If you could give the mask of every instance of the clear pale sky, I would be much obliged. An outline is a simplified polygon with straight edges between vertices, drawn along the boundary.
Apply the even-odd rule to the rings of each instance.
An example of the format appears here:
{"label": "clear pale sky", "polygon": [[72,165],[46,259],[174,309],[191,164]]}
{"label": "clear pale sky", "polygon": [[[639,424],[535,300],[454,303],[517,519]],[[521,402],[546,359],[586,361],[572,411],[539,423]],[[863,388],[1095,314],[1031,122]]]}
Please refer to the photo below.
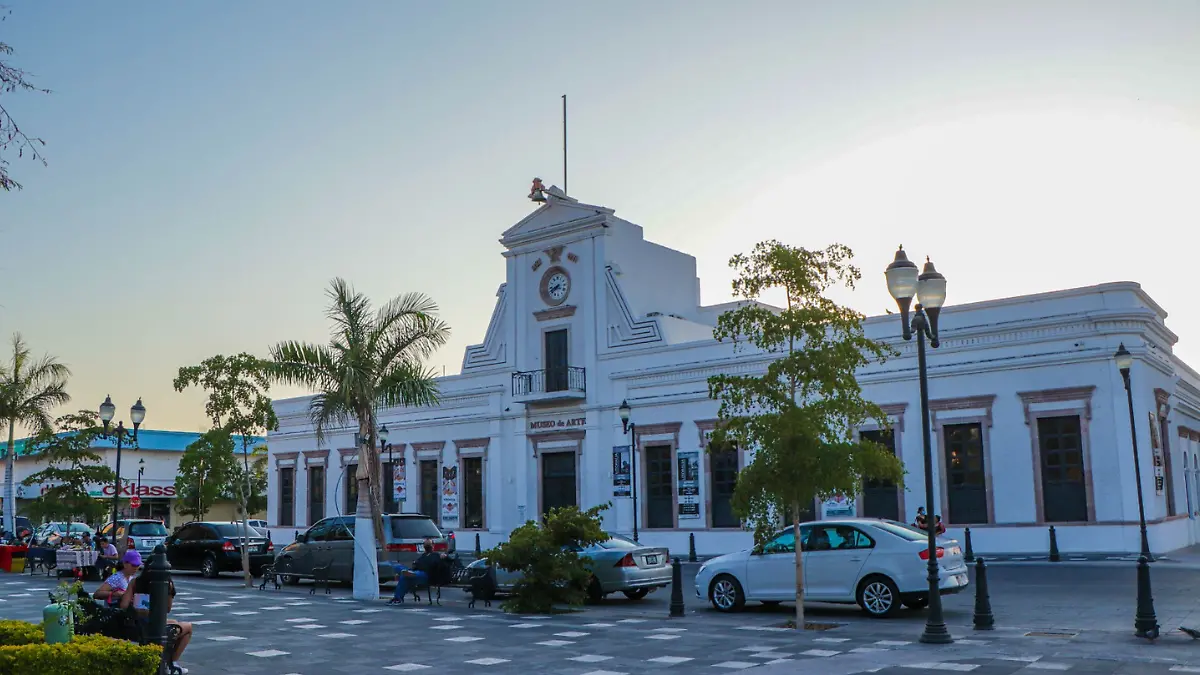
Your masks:
{"label": "clear pale sky", "polygon": [[872,315],[893,307],[881,273],[899,242],[915,256],[929,253],[949,280],[950,304],[1119,280],[1136,280],[1171,313],[1167,324],[1182,337],[1176,351],[1200,368],[1200,322],[1194,301],[1200,249],[1200,4],[1193,2],[716,2],[403,2],[83,3],[6,0],[14,12],[0,27],[0,39],[17,48],[16,61],[54,94],[5,96],[3,102],[30,133],[45,137],[49,167],[11,158],[24,192],[0,195],[0,332],[21,331],[37,352],[50,351],[72,366],[75,407],[95,408],[109,392],[123,415],[143,395],[149,427],[196,430],[205,424],[200,395],[177,395],[170,385],[177,368],[217,353],[258,352],[281,339],[326,340],[325,289],[330,278],[342,275],[378,301],[405,291],[422,290],[437,299],[455,334],[434,363],[457,373],[464,346],[481,340],[504,269],[498,236],[533,208],[525,196],[533,175],[561,185],[560,94],[570,102],[570,194],[645,226],[648,239],[697,255],[705,304],[729,299],[728,256],[770,236],[812,248],[838,241],[852,246],[866,278],[848,302]]}

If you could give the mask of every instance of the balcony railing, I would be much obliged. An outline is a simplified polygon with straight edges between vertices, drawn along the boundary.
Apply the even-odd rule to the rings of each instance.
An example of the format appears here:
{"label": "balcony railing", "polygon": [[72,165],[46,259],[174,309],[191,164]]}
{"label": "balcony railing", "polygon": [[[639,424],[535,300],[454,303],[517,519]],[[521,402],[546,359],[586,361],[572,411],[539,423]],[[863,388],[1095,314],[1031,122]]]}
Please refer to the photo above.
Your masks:
{"label": "balcony railing", "polygon": [[586,393],[586,385],[585,368],[579,367],[556,367],[545,369],[512,373],[512,393],[514,397],[561,393],[571,395],[580,395]]}

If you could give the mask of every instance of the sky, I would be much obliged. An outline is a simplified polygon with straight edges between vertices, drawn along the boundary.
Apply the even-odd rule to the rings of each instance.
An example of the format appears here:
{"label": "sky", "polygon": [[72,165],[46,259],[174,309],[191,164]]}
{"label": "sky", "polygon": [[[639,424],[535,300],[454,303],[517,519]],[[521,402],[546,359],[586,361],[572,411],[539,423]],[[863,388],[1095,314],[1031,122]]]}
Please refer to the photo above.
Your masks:
{"label": "sky", "polygon": [[190,3],[5,1],[13,12],[0,26],[0,39],[17,50],[13,60],[53,94],[4,95],[2,102],[27,131],[45,139],[48,166],[11,158],[22,192],[0,194],[0,334],[21,331],[36,353],[50,352],[72,367],[72,408],[96,408],[108,393],[122,412],[143,396],[149,428],[198,430],[206,426],[201,395],[172,390],[176,370],[218,353],[259,353],[280,340],[326,341],[325,288],[339,275],[378,302],[409,290],[431,294],[454,333],[432,365],[457,373],[465,345],[481,342],[504,269],[499,234],[534,208],[526,198],[533,175],[561,186],[561,98],[569,98],[569,193],[644,226],[647,239],[696,255],[705,305],[730,299],[729,255],[770,237],[807,247],[848,244],[865,276],[857,290],[840,298],[869,315],[894,307],[881,274],[899,243],[916,259],[927,253],[948,279],[948,305],[1127,279],[1137,281],[1170,313],[1167,325],[1181,337],[1175,351],[1200,368],[1200,316],[1194,311],[1200,208],[1200,2],[729,2],[708,0],[529,3],[464,0],[448,3],[402,1]]}

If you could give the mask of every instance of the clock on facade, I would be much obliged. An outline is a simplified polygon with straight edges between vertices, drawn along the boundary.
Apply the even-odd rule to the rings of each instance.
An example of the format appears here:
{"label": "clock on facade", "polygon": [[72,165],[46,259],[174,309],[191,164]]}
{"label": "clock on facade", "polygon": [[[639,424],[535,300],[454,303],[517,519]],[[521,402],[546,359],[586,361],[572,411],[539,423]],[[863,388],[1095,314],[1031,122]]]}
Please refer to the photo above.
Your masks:
{"label": "clock on facade", "polygon": [[546,270],[540,284],[540,293],[543,300],[547,305],[556,306],[562,304],[568,298],[571,282],[570,277],[566,270],[561,267],[553,266]]}

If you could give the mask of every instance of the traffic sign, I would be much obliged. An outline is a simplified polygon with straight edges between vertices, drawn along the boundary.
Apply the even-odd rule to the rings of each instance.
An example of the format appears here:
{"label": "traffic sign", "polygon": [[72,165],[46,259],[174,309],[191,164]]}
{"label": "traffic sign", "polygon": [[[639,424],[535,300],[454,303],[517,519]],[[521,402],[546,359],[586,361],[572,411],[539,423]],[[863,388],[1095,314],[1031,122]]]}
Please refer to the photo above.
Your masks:
{"label": "traffic sign", "polygon": [[130,506],[135,509],[140,507],[141,503],[140,497],[135,495],[136,496],[131,497],[130,502]]}

